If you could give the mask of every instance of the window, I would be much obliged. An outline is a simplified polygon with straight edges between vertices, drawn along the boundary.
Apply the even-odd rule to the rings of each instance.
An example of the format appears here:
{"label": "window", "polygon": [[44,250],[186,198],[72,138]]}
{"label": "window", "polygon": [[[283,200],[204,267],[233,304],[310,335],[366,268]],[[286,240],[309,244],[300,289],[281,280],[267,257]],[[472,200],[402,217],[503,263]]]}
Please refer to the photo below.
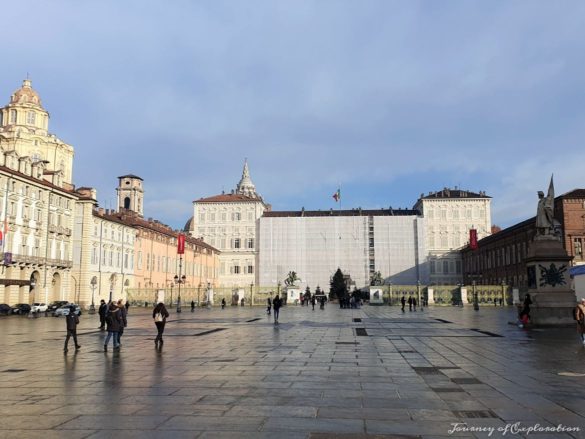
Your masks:
{"label": "window", "polygon": [[240,247],[240,238],[234,238],[233,241],[233,248],[235,249],[239,249]]}
{"label": "window", "polygon": [[240,274],[240,269],[239,265],[235,265],[231,267],[230,268],[230,273],[233,274]]}
{"label": "window", "polygon": [[250,213],[249,211],[247,217],[248,221],[254,221],[254,213],[252,210]]}
{"label": "window", "polygon": [[210,213],[210,222],[214,222],[216,221],[216,217],[215,213]]}
{"label": "window", "polygon": [[250,249],[254,249],[254,238],[248,238],[247,241],[247,248]]}
{"label": "window", "polygon": [[142,270],[142,253],[140,250],[138,253],[138,269]]}
{"label": "window", "polygon": [[445,209],[441,210],[441,218],[442,220],[446,220],[447,218],[447,211],[448,210]]}
{"label": "window", "polygon": [[124,256],[124,268],[128,269],[128,255],[127,252]]}
{"label": "window", "polygon": [[241,213],[239,212],[233,212],[232,215],[232,221],[240,221],[241,219]]}
{"label": "window", "polygon": [[459,213],[458,209],[454,209],[452,212],[452,218],[455,220],[459,219]]}
{"label": "window", "polygon": [[443,262],[443,273],[449,273],[449,261],[445,260]]}
{"label": "window", "polygon": [[27,124],[31,124],[31,125],[35,124],[35,119],[36,115],[34,111],[28,111],[27,114]]}
{"label": "window", "polygon": [[227,220],[227,216],[226,212],[222,212],[221,215],[221,221],[224,222]]}
{"label": "window", "polygon": [[430,274],[435,274],[436,272],[436,263],[433,259],[431,262],[430,260]]}
{"label": "window", "polygon": [[10,110],[10,123],[15,124],[17,121],[17,111],[15,109],[11,109],[13,110]]}
{"label": "window", "polygon": [[247,272],[248,274],[252,274],[254,273],[254,269],[253,265],[248,265],[247,268]]}
{"label": "window", "polygon": [[460,260],[458,260],[455,262],[456,272],[457,274],[461,274],[462,270],[462,264]]}
{"label": "window", "polygon": [[205,213],[200,213],[199,218],[200,222],[203,223],[205,222]]}
{"label": "window", "polygon": [[91,263],[93,264],[97,264],[97,248],[93,248],[92,251]]}

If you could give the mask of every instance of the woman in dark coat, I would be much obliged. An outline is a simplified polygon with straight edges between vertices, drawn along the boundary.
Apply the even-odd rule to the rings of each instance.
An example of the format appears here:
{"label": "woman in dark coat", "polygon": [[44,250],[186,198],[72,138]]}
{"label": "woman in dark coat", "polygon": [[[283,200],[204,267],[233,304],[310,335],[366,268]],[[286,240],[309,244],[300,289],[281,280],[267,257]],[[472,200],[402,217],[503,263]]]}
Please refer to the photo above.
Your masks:
{"label": "woman in dark coat", "polygon": [[108,310],[106,314],[106,322],[108,334],[104,343],[104,351],[107,351],[107,346],[111,337],[113,336],[113,340],[114,350],[119,349],[118,333],[122,324],[122,320],[120,312],[114,301],[109,304]]}
{"label": "woman in dark coat", "polygon": [[163,302],[159,302],[156,306],[153,311],[153,318],[158,331],[157,336],[155,339],[155,344],[160,342],[161,346],[163,344],[163,340],[162,336],[165,328],[166,320],[169,316],[169,314]]}

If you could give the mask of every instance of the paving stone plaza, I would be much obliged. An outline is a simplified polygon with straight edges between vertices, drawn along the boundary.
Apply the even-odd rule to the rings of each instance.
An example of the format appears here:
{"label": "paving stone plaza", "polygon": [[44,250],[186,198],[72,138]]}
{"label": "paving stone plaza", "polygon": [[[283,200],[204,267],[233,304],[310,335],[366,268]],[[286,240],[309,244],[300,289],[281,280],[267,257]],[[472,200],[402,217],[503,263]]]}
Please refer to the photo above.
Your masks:
{"label": "paving stone plaza", "polygon": [[[520,437],[585,438],[585,348],[580,344],[575,328],[528,331],[507,323],[515,319],[514,308],[482,307],[478,313],[471,308],[433,307],[416,312],[401,312],[399,307],[367,307],[351,310],[329,305],[322,311],[299,306],[283,307],[278,327],[260,307],[185,310],[179,316],[172,309],[161,350],[153,342],[156,332],[149,310],[131,308],[120,352],[103,352],[104,332],[98,331],[98,316],[82,315],[78,331],[81,350],[64,354],[65,319],[42,317],[31,319],[14,316],[0,318],[4,344],[0,374],[2,378],[0,438],[365,438]],[[522,428],[536,428],[535,433]]]}

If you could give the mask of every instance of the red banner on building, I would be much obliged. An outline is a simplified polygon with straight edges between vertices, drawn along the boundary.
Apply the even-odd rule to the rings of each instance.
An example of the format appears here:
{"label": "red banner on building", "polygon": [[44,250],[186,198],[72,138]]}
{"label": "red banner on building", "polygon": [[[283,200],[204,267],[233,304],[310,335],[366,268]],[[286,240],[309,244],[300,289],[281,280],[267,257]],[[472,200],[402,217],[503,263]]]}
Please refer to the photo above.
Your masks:
{"label": "red banner on building", "polygon": [[178,237],[178,243],[177,254],[184,254],[185,248],[185,235],[183,234],[179,234]]}
{"label": "red banner on building", "polygon": [[474,250],[478,249],[478,243],[477,234],[477,230],[475,229],[470,229],[469,233],[470,241],[470,247],[473,251]]}

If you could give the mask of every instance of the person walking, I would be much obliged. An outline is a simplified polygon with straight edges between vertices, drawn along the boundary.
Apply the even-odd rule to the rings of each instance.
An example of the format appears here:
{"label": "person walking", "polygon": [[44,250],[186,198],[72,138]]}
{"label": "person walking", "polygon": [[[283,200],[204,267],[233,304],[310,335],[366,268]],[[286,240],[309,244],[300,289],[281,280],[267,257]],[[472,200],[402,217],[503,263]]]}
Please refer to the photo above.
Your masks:
{"label": "person walking", "polygon": [[119,309],[114,302],[110,302],[106,316],[106,322],[108,334],[105,340],[104,345],[104,351],[107,351],[107,348],[110,338],[113,338],[113,346],[114,350],[119,349],[118,338],[118,333],[122,324],[122,322]]}
{"label": "person walking", "polygon": [[316,301],[315,295],[314,294],[311,298],[312,311],[313,310],[314,312]]}
{"label": "person walking", "polygon": [[531,321],[530,312],[530,306],[532,303],[531,297],[529,293],[526,293],[523,304],[523,308],[520,316],[525,315],[526,315],[529,321]]}
{"label": "person walking", "polygon": [[72,336],[75,344],[76,351],[82,347],[78,344],[76,330],[79,323],[79,319],[75,312],[75,307],[71,306],[69,313],[65,316],[66,322],[66,327],[67,333],[64,346],[64,353],[68,353],[68,342]]}
{"label": "person walking", "polygon": [[415,313],[416,312],[417,302],[417,300],[414,296],[412,299],[412,304],[414,308]]}
{"label": "person walking", "polygon": [[125,306],[126,314],[127,316],[128,314],[128,313],[130,305],[128,300],[127,300],[124,306]]}
{"label": "person walking", "polygon": [[124,305],[122,299],[119,299],[117,303],[117,307],[118,307],[121,319],[121,322],[119,330],[117,334],[118,338],[118,345],[120,348],[121,344],[121,336],[122,336],[124,332],[124,328],[127,327],[127,309]]}
{"label": "person walking", "polygon": [[412,305],[413,305],[412,301],[412,297],[409,296],[408,301],[407,301],[409,305],[409,311],[412,311]]}
{"label": "person walking", "polygon": [[268,298],[267,299],[267,315],[270,315],[271,313],[272,302],[270,297]]}
{"label": "person walking", "polygon": [[581,303],[576,306],[574,313],[575,320],[577,321],[577,329],[580,335],[582,343],[585,347],[585,298],[581,298]]}
{"label": "person walking", "polygon": [[221,308],[223,309],[225,308],[226,304],[225,298],[222,298],[221,304]]}
{"label": "person walking", "polygon": [[325,296],[321,297],[320,302],[320,309],[323,310],[324,310],[325,306],[325,297],[323,297]]}
{"label": "person walking", "polygon": [[100,319],[100,325],[97,329],[104,330],[105,328],[105,319],[108,308],[107,304],[104,302],[106,301],[102,299],[99,307],[98,312]]}
{"label": "person walking", "polygon": [[191,302],[191,312],[194,312],[195,308],[195,303],[193,299]]}
{"label": "person walking", "polygon": [[157,306],[153,309],[153,317],[157,330],[157,336],[155,339],[155,344],[156,346],[159,342],[162,347],[163,342],[163,338],[162,338],[164,331],[166,320],[169,316],[169,314],[163,302],[159,302]]}
{"label": "person walking", "polygon": [[405,312],[405,308],[406,300],[404,296],[402,296],[401,301],[401,305],[402,305],[401,309],[403,313]]}
{"label": "person walking", "polygon": [[282,302],[278,294],[277,294],[274,299],[273,301],[274,315],[274,323],[277,324],[278,324],[279,313],[280,307],[281,309]]}

